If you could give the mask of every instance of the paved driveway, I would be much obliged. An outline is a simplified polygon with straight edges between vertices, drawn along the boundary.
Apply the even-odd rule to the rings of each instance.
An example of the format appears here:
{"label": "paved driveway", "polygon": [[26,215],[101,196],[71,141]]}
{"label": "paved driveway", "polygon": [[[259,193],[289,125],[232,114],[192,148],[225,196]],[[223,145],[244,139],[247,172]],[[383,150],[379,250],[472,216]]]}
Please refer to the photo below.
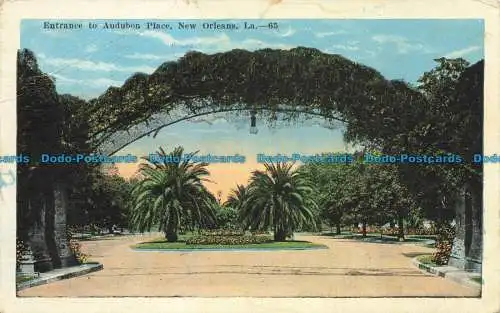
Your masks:
{"label": "paved driveway", "polygon": [[411,258],[420,253],[432,252],[432,249],[412,244],[378,244],[316,236],[295,236],[299,240],[306,240],[326,244],[330,249],[305,251],[227,252],[152,252],[130,250],[130,245],[152,238],[144,236],[131,236],[108,240],[82,242],[84,250],[91,254],[91,260],[101,262],[104,267],[102,271],[20,291],[18,296],[83,296],[183,296],[213,297],[236,296],[263,297],[401,297],[430,296],[435,297],[478,296],[475,290],[445,279],[422,273],[411,264]]}

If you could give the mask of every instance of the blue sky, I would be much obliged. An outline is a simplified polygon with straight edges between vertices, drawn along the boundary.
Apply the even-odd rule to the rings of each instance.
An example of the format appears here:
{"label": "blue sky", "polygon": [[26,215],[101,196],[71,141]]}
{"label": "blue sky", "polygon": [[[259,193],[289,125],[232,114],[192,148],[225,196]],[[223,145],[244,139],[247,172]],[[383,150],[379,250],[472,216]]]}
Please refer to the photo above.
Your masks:
{"label": "blue sky", "polygon": [[[55,77],[58,92],[71,94],[87,99],[99,96],[110,86],[121,86],[126,79],[136,72],[152,73],[163,62],[177,59],[190,49],[210,53],[220,52],[238,48],[253,50],[264,48],[275,48],[288,49],[298,46],[313,47],[327,53],[340,54],[347,58],[374,68],[388,79],[401,79],[414,84],[421,75],[435,66],[433,59],[444,56],[450,58],[463,57],[472,64],[483,58],[484,24],[482,20],[427,20],[280,20],[278,31],[269,29],[228,31],[200,29],[203,22],[213,22],[213,20],[182,20],[197,24],[197,30],[176,30],[178,21],[147,20],[162,23],[172,23],[173,30],[112,30],[99,28],[92,31],[87,27],[89,20],[53,20],[49,22],[81,22],[85,26],[80,30],[43,30],[43,20],[23,20],[21,27],[21,48],[28,48],[35,52],[42,70]],[[183,122],[164,129],[154,140],[150,138],[138,141],[124,149],[122,153],[146,154],[154,151],[160,145],[170,148],[182,144],[188,151],[199,150],[203,153],[222,154],[244,153],[249,158],[255,158],[255,154],[260,152],[275,153],[338,151],[345,149],[340,130],[332,130],[317,126],[307,126],[281,129],[271,132],[265,127],[259,127],[259,135],[249,135],[247,117],[241,120],[238,127],[214,116],[210,122],[201,123]],[[272,21],[245,20],[262,26]],[[144,26],[146,20],[128,20],[127,23],[138,23]],[[91,20],[101,26],[105,20]],[[221,24],[230,20],[216,20]],[[244,21],[240,20],[234,22],[240,24]],[[107,20],[113,22],[126,20]]]}

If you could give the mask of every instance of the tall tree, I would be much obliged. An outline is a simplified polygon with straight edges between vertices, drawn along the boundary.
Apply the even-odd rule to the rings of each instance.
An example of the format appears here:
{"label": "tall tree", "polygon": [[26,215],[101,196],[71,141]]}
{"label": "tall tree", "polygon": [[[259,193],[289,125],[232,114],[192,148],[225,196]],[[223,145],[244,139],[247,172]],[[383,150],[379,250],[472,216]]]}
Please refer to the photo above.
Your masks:
{"label": "tall tree", "polygon": [[[29,243],[36,260],[45,260],[50,257],[54,266],[59,266],[60,262],[57,250],[60,243],[55,243],[54,232],[54,184],[66,169],[42,164],[39,157],[44,153],[55,154],[62,150],[62,125],[64,113],[63,109],[59,102],[54,83],[51,78],[39,69],[35,55],[32,51],[24,49],[18,51],[17,70],[17,154],[30,155],[30,162],[26,164],[17,164],[17,174],[18,190],[17,195],[18,225],[17,229],[18,237]],[[44,264],[44,270],[49,269],[53,265]]]}
{"label": "tall tree", "polygon": [[250,183],[247,190],[248,194],[246,200],[243,204],[240,211],[240,220],[245,230],[249,227],[253,230],[268,229],[270,226],[274,232],[274,241],[284,241],[287,235],[291,234],[296,230],[302,227],[309,226],[316,226],[315,223],[314,209],[317,205],[311,197],[312,190],[311,185],[304,175],[297,170],[293,168],[293,164],[279,163],[275,164],[271,163],[264,163],[265,171],[258,170],[253,172]]}
{"label": "tall tree", "polygon": [[237,184],[236,188],[231,189],[230,193],[227,199],[224,204],[224,206],[231,207],[235,209],[239,210],[246,199],[247,191],[246,193],[247,189],[244,185]]}
{"label": "tall tree", "polygon": [[158,152],[162,162],[146,159],[147,163],[141,165],[140,171],[144,179],[138,183],[132,192],[134,199],[131,220],[131,224],[141,231],[150,230],[153,225],[159,225],[159,229],[163,231],[167,240],[172,242],[177,241],[179,228],[184,217],[200,226],[214,224],[215,218],[212,205],[216,200],[203,184],[209,174],[206,168],[207,163],[194,163],[189,160],[198,152],[183,155],[183,147],[178,147],[168,154],[161,147]]}

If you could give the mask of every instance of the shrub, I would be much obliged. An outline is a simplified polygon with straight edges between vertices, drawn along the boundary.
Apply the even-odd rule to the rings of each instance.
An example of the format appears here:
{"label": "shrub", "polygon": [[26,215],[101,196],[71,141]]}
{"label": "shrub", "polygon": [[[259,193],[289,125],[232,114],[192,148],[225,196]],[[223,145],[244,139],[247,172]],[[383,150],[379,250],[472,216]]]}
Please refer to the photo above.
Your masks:
{"label": "shrub", "polygon": [[273,241],[270,236],[196,236],[187,240],[185,244],[192,245],[234,245],[255,244],[259,244]]}
{"label": "shrub", "polygon": [[398,228],[386,228],[388,229],[384,229],[382,233],[384,234],[382,235],[393,236],[398,236],[399,232]]}
{"label": "shrub", "polygon": [[251,231],[251,234],[256,236],[265,235],[269,235],[269,232],[268,231],[256,230],[255,231]]}
{"label": "shrub", "polygon": [[74,228],[68,227],[66,233],[69,243],[69,247],[75,257],[80,264],[84,263],[88,260],[88,255],[82,252],[80,243],[74,239],[73,240]]}
{"label": "shrub", "polygon": [[438,232],[437,231],[435,227],[426,228],[420,227],[422,228],[409,229],[405,232],[406,234],[411,235],[434,235]]}
{"label": "shrub", "polygon": [[244,232],[240,230],[222,229],[218,229],[220,230],[202,230],[200,233],[200,235],[205,236],[244,236]]}
{"label": "shrub", "polygon": [[23,260],[23,255],[25,251],[26,251],[28,247],[27,246],[23,241],[16,237],[16,269],[19,269],[21,261]]}
{"label": "shrub", "polygon": [[455,237],[455,228],[450,225],[444,224],[438,228],[438,232],[436,240],[436,245],[437,251],[433,255],[433,260],[436,264],[441,265],[447,265],[452,249],[453,241]]}
{"label": "shrub", "polygon": [[418,261],[419,261],[424,264],[435,265],[434,261],[433,260],[433,256],[431,255],[422,255],[418,257],[417,256]]}

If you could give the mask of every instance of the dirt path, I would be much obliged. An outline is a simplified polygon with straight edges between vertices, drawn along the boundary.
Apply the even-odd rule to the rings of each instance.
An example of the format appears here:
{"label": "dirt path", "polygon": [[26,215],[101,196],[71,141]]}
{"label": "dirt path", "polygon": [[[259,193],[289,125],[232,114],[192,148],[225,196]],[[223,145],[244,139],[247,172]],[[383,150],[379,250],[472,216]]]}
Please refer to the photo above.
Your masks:
{"label": "dirt path", "polygon": [[433,251],[431,249],[411,244],[377,244],[315,236],[297,236],[297,240],[306,240],[326,244],[330,249],[305,251],[225,252],[157,252],[133,251],[129,246],[151,238],[140,236],[130,236],[112,240],[88,241],[82,243],[85,251],[91,254],[90,260],[101,262],[104,267],[102,271],[20,291],[18,296],[83,296],[187,296],[210,297],[238,296],[261,297],[376,297],[427,296],[441,297],[452,296],[477,296],[476,291],[451,281],[422,273],[411,264],[411,258],[419,254]]}

